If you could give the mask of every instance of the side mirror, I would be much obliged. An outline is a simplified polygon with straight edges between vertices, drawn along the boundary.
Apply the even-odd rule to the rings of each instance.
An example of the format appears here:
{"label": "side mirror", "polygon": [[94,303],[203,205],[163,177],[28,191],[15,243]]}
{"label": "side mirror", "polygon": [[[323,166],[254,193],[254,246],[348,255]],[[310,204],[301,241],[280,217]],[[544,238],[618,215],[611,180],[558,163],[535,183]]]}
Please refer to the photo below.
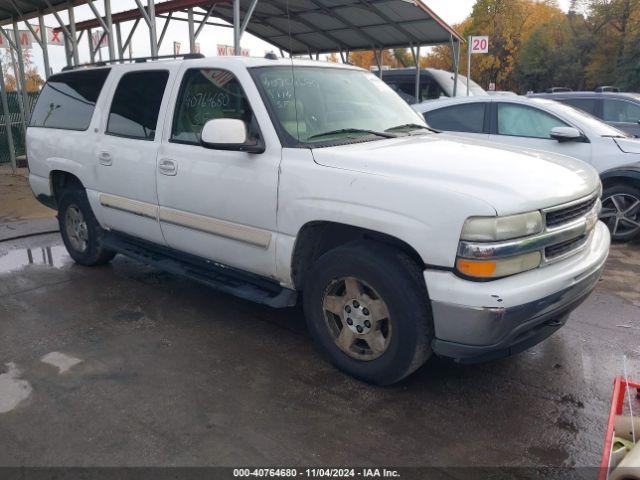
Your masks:
{"label": "side mirror", "polygon": [[572,141],[577,142],[586,142],[586,139],[583,135],[577,128],[571,127],[553,127],[550,132],[550,137],[560,142],[568,142]]}
{"label": "side mirror", "polygon": [[262,153],[266,150],[263,143],[259,141],[252,141],[247,139],[247,129],[246,125],[241,119],[219,118],[207,121],[203,127],[201,134],[201,142],[204,147],[213,149],[233,151],[241,151],[251,153]]}

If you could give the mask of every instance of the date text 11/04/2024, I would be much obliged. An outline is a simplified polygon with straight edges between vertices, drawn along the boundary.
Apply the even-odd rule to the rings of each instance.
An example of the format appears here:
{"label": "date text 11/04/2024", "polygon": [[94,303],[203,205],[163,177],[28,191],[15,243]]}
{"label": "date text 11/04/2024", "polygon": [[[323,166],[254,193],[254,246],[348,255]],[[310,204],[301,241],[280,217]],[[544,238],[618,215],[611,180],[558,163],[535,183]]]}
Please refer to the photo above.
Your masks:
{"label": "date text 11/04/2024", "polygon": [[355,478],[359,477],[366,478],[399,478],[401,474],[396,470],[381,468],[364,468],[360,469],[348,468],[309,468],[300,470],[289,468],[257,468],[251,469],[248,468],[244,469],[233,469],[233,476],[237,478],[248,477],[279,478],[293,478],[297,477],[316,478]]}

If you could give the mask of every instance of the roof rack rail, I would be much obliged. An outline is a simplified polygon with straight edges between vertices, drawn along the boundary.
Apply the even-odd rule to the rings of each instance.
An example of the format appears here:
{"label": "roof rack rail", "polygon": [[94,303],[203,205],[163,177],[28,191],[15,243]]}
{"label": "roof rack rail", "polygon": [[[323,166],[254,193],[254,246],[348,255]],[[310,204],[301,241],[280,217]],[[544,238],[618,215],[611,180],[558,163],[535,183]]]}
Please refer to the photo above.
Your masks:
{"label": "roof rack rail", "polygon": [[62,68],[62,71],[68,71],[81,68],[96,67],[103,67],[112,64],[116,64],[124,62],[139,63],[144,63],[148,61],[152,61],[168,59],[200,59],[206,57],[200,53],[186,53],[184,54],[173,54],[157,56],[127,58],[86,63],[75,66],[66,66]]}

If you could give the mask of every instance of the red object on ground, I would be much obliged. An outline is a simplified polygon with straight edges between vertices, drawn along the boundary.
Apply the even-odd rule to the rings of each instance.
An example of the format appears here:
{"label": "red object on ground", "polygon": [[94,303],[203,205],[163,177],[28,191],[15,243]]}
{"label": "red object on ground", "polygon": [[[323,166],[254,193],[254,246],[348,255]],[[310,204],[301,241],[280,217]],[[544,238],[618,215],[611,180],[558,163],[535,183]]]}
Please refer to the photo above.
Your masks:
{"label": "red object on ground", "polygon": [[614,422],[615,416],[623,413],[623,407],[627,392],[627,388],[636,389],[637,393],[635,396],[640,396],[640,383],[631,381],[627,382],[623,377],[617,376],[614,381],[614,386],[607,426],[602,456],[600,465],[599,480],[606,480],[608,471],[614,431]]}

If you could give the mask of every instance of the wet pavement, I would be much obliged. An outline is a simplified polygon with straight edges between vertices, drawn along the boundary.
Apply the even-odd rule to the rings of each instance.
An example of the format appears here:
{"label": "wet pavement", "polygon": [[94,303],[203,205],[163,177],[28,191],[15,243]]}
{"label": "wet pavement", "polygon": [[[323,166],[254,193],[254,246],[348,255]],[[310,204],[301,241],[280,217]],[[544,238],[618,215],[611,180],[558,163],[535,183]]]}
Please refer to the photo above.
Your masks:
{"label": "wet pavement", "polygon": [[640,244],[614,247],[603,278],[593,295],[572,315],[567,325],[545,342],[515,357],[480,365],[462,366],[437,358],[402,383],[383,388],[369,386],[348,377],[328,365],[312,347],[299,309],[275,310],[245,302],[118,256],[109,267],[85,268],[73,264],[55,234],[0,243],[0,466],[115,466],[308,465],[469,466],[595,466],[599,460],[614,375],[622,373],[623,354],[628,356],[629,375],[640,378]]}

